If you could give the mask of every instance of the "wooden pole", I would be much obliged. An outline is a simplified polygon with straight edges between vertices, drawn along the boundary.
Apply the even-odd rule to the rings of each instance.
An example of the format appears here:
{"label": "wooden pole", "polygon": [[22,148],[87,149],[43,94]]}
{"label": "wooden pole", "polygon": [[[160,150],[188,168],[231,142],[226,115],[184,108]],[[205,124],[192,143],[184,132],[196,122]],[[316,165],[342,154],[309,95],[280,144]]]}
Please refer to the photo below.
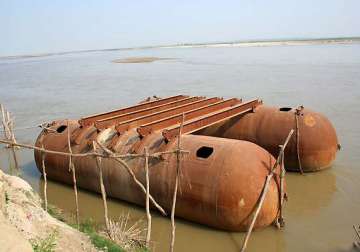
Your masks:
{"label": "wooden pole", "polygon": [[174,190],[173,194],[173,198],[171,214],[171,222],[172,230],[171,237],[170,252],[174,252],[175,234],[176,227],[175,222],[175,211],[176,207],[177,193],[179,181],[180,169],[181,169],[180,164],[180,154],[181,142],[181,138],[182,130],[184,122],[184,112],[182,115],[182,121],[180,125],[179,130],[177,146],[177,157],[176,155],[177,160],[176,173]]}
{"label": "wooden pole", "polygon": [[[15,135],[14,134],[13,129],[13,125],[14,125],[12,121],[11,120],[10,114],[7,110],[6,112],[7,118],[7,123],[9,132],[9,136],[11,140],[15,143],[16,143]],[[17,171],[19,170],[18,160],[17,159],[15,148],[18,148],[13,145],[11,145],[11,148],[13,156],[16,172]]]}
{"label": "wooden pole", "polygon": [[296,140],[297,156],[299,169],[301,174],[303,174],[304,173],[302,167],[300,155],[300,134],[299,123],[298,116],[299,116],[301,111],[303,108],[301,105],[300,107],[296,109],[295,113],[296,125]]}
{"label": "wooden pole", "polygon": [[286,171],[285,172],[284,163],[284,153],[282,153],[281,162],[281,166],[280,183],[280,206],[278,222],[280,226],[280,227],[284,227],[285,224],[283,216],[283,206],[285,197],[284,186],[284,179]]}
{"label": "wooden pole", "polygon": [[15,143],[16,143],[16,141],[14,133],[14,123],[13,118],[12,120],[9,112],[10,111],[6,111],[7,117],[7,122],[9,130],[9,136],[11,140]]}
{"label": "wooden pole", "polygon": [[[98,142],[96,142],[105,152],[109,154],[109,157],[114,158],[115,162],[116,161],[126,168],[126,169],[131,176],[135,183],[140,187],[142,191],[146,194],[146,189],[143,185],[136,177],[134,173],[131,168],[127,165],[127,163],[120,158],[117,158],[113,156],[114,153],[110,150]],[[165,216],[167,215],[165,211],[155,200],[149,192],[149,198],[155,207]]]}
{"label": "wooden pole", "polygon": [[[44,179],[44,186],[43,190],[44,194],[45,210],[47,211],[48,209],[47,192],[47,177],[45,163],[45,153],[43,152],[41,153],[42,165],[42,171]],[[43,149],[43,145],[42,143],[42,147]]]}
{"label": "wooden pole", "polygon": [[[0,104],[0,106],[2,117],[2,123],[4,131],[4,138],[12,142],[16,143],[15,135],[14,134],[13,129],[13,125],[14,125],[11,119],[11,117],[9,111],[6,110],[2,104]],[[14,161],[15,169],[17,172],[19,168],[19,167],[14,145],[7,144],[7,147],[11,149]]]}
{"label": "wooden pole", "polygon": [[[104,218],[105,222],[106,230],[109,236],[110,236],[110,229],[109,224],[108,211],[105,186],[104,185],[103,180],[103,176],[101,164],[101,158],[99,157],[95,157],[97,166],[99,173],[99,180],[102,197],[103,201],[104,211]],[[96,150],[95,141],[93,141],[93,148],[94,152],[98,151]]]}
{"label": "wooden pole", "polygon": [[270,172],[267,176],[265,182],[260,198],[259,203],[257,207],[254,215],[246,235],[240,252],[244,252],[247,246],[247,244],[249,239],[255,223],[264,201],[267,193],[270,182],[273,176],[277,166],[280,164],[282,156],[284,152],[285,148],[289,141],[294,131],[293,128],[288,135],[283,145],[280,145],[280,152],[276,161],[273,167],[270,171]]}
{"label": "wooden pole", "polygon": [[151,236],[151,218],[149,202],[149,194],[150,196],[149,187],[149,173],[148,160],[149,158],[148,153],[148,149],[146,146],[144,151],[145,153],[145,166],[146,184],[146,206],[147,224],[147,228],[146,243],[146,247],[148,247],[149,248]]}
{"label": "wooden pole", "polygon": [[353,225],[353,227],[359,239],[360,239],[360,234],[355,225]]}
{"label": "wooden pole", "polygon": [[[72,171],[73,185],[75,194],[76,212],[76,216],[77,228],[79,228],[80,224],[79,216],[79,212],[78,195],[77,185],[76,176],[76,172],[75,167],[72,161],[72,155],[69,155],[69,171]],[[67,137],[69,153],[72,154],[72,152],[70,140],[70,125],[68,120],[67,123],[67,133],[68,139]]]}
{"label": "wooden pole", "polygon": [[4,137],[9,140],[10,138],[8,127],[8,126],[7,122],[6,117],[7,119],[5,109],[3,105],[1,103],[0,105],[2,116],[2,122],[4,133]]}

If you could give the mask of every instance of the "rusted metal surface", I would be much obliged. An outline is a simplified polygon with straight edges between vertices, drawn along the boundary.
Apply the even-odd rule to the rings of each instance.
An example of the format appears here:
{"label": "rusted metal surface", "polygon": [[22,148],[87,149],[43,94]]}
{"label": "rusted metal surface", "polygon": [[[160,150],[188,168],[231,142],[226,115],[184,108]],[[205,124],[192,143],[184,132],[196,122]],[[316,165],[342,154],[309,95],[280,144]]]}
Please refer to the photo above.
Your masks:
{"label": "rusted metal surface", "polygon": [[[180,180],[181,193],[178,194],[176,209],[176,215],[182,218],[225,230],[238,231],[245,231],[251,220],[251,214],[256,205],[263,188],[265,179],[275,162],[274,158],[264,149],[250,142],[204,136],[182,135],[182,148],[190,152],[183,158],[181,166],[185,178]],[[89,134],[77,134],[80,126],[77,121],[70,121],[69,127],[59,132],[55,131],[65,125],[67,121],[57,121],[51,127],[54,131],[43,131],[35,144],[39,145],[40,138],[46,149],[61,151],[68,151],[67,140],[68,129],[71,136],[76,133],[79,144],[73,143],[71,147],[73,153],[83,153],[92,150],[89,141],[95,140],[100,141],[106,146],[113,144],[113,149],[116,153],[127,154],[131,146],[140,140],[137,131],[133,129],[119,136],[110,128],[99,132],[95,131]],[[107,195],[140,205],[145,205],[145,196],[124,168],[114,160],[104,158],[101,163],[105,187]],[[168,210],[171,208],[172,194],[175,182],[176,166],[176,155],[167,155],[167,158],[150,158],[149,163],[150,192],[159,204]],[[96,192],[101,192],[98,180],[99,172],[96,161],[93,157],[72,158],[76,169],[77,183],[79,187]],[[272,223],[277,216],[279,203],[278,181],[281,167],[277,168],[276,174],[270,183],[270,187],[263,206],[255,224],[255,228],[263,227]],[[68,157],[56,155],[47,154],[45,158],[45,164],[47,168],[47,178],[72,185],[72,177],[68,170]],[[176,141],[165,142],[160,132],[155,132],[145,139],[144,146],[148,147],[150,154],[160,151],[172,150],[176,148]],[[144,162],[142,158],[126,160],[138,179],[145,185],[145,172],[143,168]],[[36,163],[41,172],[41,154],[36,151],[35,156]]]}
{"label": "rusted metal surface", "polygon": [[174,111],[173,115],[159,120],[153,121],[147,124],[139,126],[137,130],[141,137],[143,137],[157,130],[163,129],[170,126],[181,123],[182,117],[182,113],[177,112],[183,112],[186,119],[187,120],[202,116],[202,115],[214,112],[215,111],[236,105],[242,102],[240,100],[235,98],[220,101],[191,110],[187,111]]}
{"label": "rusted metal surface", "polygon": [[[297,116],[298,122],[299,140],[296,136],[292,138],[285,152],[285,166],[287,170],[294,171],[299,171],[299,164],[301,164],[304,172],[308,172],[320,170],[330,167],[332,163],[335,159],[338,148],[338,141],[336,132],[330,121],[324,116],[305,108]],[[292,129],[296,129],[296,118],[294,114],[297,110],[290,108],[279,108],[263,106],[259,106],[256,113],[249,113],[212,126],[195,133],[197,134],[250,141],[259,145],[267,150],[275,156],[278,154],[278,144],[282,142],[286,137],[287,132]]]}
{"label": "rusted metal surface", "polygon": [[[226,108],[212,112],[213,113],[206,114],[185,122],[183,126],[183,134],[186,134],[194,132],[210,126],[218,123],[224,121],[228,120],[239,115],[245,114],[245,113],[253,111],[257,106],[261,104],[260,100],[257,99],[244,103],[243,103]],[[164,130],[162,134],[163,134],[164,138],[169,141],[178,135],[180,125],[176,125]]]}
{"label": "rusted metal surface", "polygon": [[109,117],[95,121],[95,127],[99,129],[103,129],[107,127],[112,126],[119,123],[144,116],[157,112],[163,111],[168,109],[187,104],[191,103],[195,101],[203,100],[206,98],[204,97],[187,97],[187,98],[158,105],[149,107],[144,109],[138,110],[123,114]]}
{"label": "rusted metal surface", "polygon": [[123,122],[116,125],[116,129],[120,134],[130,129],[131,128],[138,127],[144,124],[163,119],[173,115],[185,112],[204,106],[208,105],[213,104],[221,100],[221,99],[217,97],[212,97],[214,98],[209,98],[202,100],[179,106],[155,113]]}
{"label": "rusted metal surface", "polygon": [[166,103],[183,99],[188,97],[189,96],[181,95],[175,95],[177,96],[173,96],[165,98],[147,102],[142,103],[137,105],[119,109],[104,113],[92,115],[90,116],[84,117],[79,120],[79,124],[84,127],[84,126],[88,126],[94,123],[95,121],[100,120],[105,118],[123,114],[143,109]]}

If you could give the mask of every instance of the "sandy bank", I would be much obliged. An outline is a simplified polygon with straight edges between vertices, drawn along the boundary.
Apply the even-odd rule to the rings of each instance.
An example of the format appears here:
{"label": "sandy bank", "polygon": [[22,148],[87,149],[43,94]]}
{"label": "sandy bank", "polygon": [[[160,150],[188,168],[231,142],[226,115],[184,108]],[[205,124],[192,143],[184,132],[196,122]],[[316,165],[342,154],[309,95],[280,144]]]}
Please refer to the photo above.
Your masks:
{"label": "sandy bank", "polygon": [[53,244],[55,251],[97,251],[93,246],[87,236],[62,222],[54,218],[42,209],[40,197],[36,194],[28,183],[18,177],[6,175],[0,169],[0,251],[33,251],[33,246],[42,242],[48,240]]}
{"label": "sandy bank", "polygon": [[155,61],[166,60],[170,60],[173,58],[168,58],[150,57],[131,57],[127,58],[114,60],[111,62],[116,63],[150,63]]}

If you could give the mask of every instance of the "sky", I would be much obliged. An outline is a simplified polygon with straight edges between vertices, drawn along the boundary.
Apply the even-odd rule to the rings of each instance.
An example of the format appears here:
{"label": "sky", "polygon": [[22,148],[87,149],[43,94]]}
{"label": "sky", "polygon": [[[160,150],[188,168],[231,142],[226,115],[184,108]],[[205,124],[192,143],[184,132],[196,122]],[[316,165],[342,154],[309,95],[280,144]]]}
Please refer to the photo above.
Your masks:
{"label": "sky", "polygon": [[360,0],[355,0],[253,0],[246,1],[238,0],[204,1],[186,0],[180,1],[140,0],[134,1],[108,0],[0,0],[0,56],[17,55],[80,50],[131,47],[184,43],[215,42],[262,39],[306,38],[360,36]]}

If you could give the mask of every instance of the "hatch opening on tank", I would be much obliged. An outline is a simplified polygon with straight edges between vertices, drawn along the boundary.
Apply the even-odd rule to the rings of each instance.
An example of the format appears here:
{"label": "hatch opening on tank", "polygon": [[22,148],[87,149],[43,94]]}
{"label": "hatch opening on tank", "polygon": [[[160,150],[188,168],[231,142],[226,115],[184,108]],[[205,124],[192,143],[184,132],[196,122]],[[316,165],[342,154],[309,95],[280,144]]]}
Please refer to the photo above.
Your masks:
{"label": "hatch opening on tank", "polygon": [[204,158],[204,159],[209,157],[213,152],[213,148],[211,147],[203,146],[199,148],[196,153],[196,156],[200,158]]}
{"label": "hatch opening on tank", "polygon": [[58,127],[56,131],[59,133],[61,133],[68,127],[66,125],[62,125]]}
{"label": "hatch opening on tank", "polygon": [[287,112],[293,109],[290,107],[281,107],[283,108],[278,109],[283,112]]}

